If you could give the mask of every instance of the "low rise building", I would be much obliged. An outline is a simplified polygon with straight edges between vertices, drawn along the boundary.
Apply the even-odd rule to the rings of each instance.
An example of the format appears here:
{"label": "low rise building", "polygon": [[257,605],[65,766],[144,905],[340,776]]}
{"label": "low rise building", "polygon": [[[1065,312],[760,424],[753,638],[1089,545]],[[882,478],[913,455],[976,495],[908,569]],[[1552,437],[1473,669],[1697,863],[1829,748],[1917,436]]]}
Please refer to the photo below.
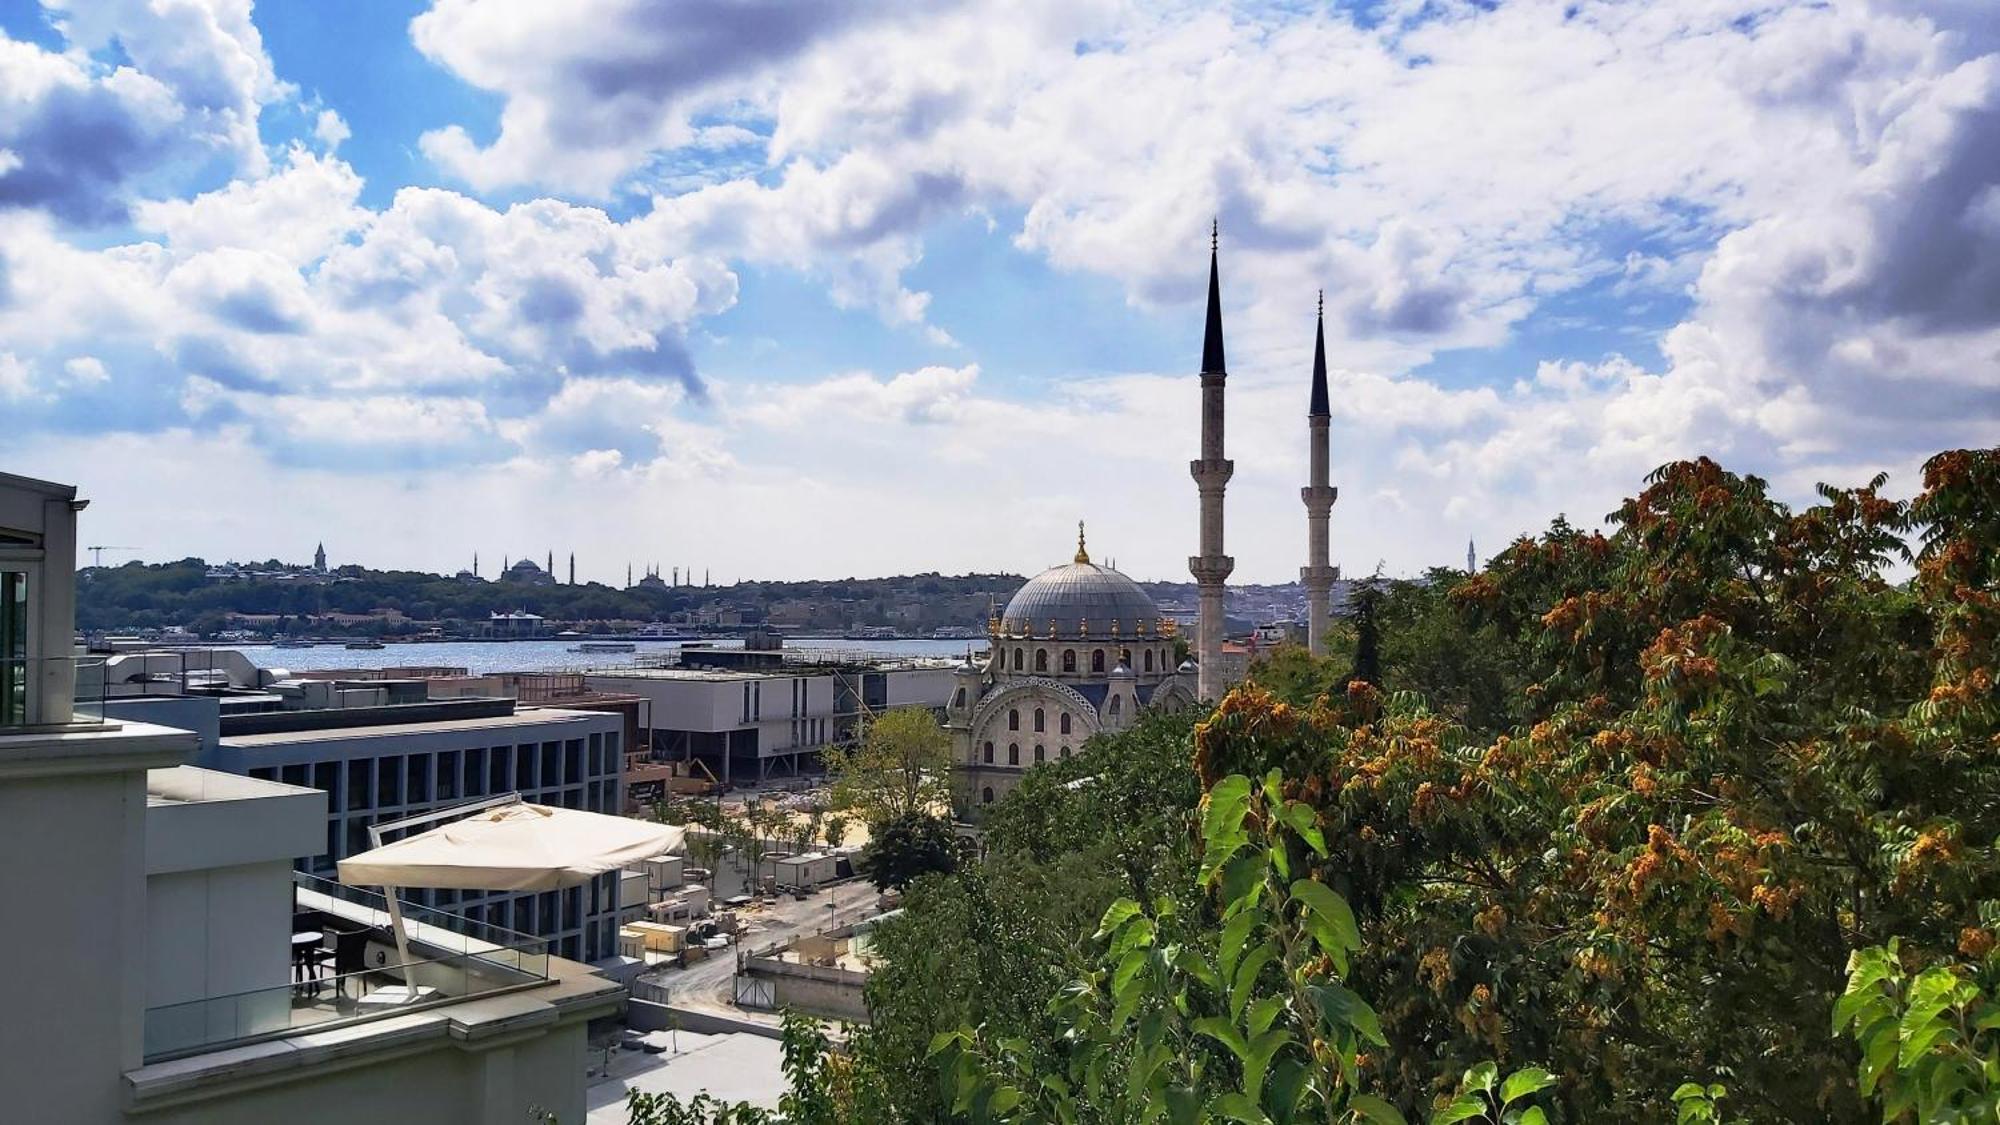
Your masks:
{"label": "low rise building", "polygon": [[886,660],[820,652],[770,650],[704,650],[688,646],[675,666],[608,669],[586,673],[586,683],[598,690],[638,696],[648,701],[652,757],[673,762],[697,762],[723,785],[789,775],[816,764],[825,748],[849,743],[864,715],[900,707],[943,708],[953,687],[952,661],[937,659]]}
{"label": "low rise building", "polygon": [[[537,803],[611,813],[623,811],[622,772],[634,703],[604,711],[522,706],[504,693],[433,700],[430,674],[454,669],[407,669],[402,677],[305,678],[257,666],[233,650],[124,653],[105,658],[85,670],[85,691],[102,697],[111,716],[181,727],[199,735],[194,760],[203,767],[320,790],[328,796],[317,847],[301,853],[300,869],[324,877],[344,858],[368,849],[370,825],[425,813],[463,800],[515,791]],[[424,905],[549,940],[559,955],[591,962],[616,954],[616,877],[605,874],[587,886],[544,892],[411,891]]]}
{"label": "low rise building", "polygon": [[[549,956],[545,942],[471,925],[413,906],[412,964],[395,957],[380,896],[318,882],[291,869],[323,836],[328,795],[310,788],[189,767],[203,736],[193,731],[112,717],[76,703],[77,668],[91,664],[71,651],[76,499],[68,487],[0,476],[0,649],[10,671],[0,721],[0,898],[13,912],[0,932],[0,987],[8,1006],[0,1027],[0,1090],[8,1120],[86,1125],[241,1125],[408,1121],[455,1125],[532,1120],[543,1111],[567,1122],[584,1120],[586,1027],[621,1010],[624,991],[583,965]],[[330,930],[348,935],[352,969],[322,966]]]}

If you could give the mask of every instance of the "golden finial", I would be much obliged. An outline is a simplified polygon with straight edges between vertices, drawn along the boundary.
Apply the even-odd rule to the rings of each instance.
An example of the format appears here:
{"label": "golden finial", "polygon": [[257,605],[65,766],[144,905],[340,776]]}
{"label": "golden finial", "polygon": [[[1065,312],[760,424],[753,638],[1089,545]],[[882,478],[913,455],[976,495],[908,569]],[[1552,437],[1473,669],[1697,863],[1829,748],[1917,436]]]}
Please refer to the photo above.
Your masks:
{"label": "golden finial", "polygon": [[1089,564],[1090,560],[1085,547],[1084,521],[1079,520],[1078,529],[1078,542],[1077,549],[1073,562],[1080,564]]}

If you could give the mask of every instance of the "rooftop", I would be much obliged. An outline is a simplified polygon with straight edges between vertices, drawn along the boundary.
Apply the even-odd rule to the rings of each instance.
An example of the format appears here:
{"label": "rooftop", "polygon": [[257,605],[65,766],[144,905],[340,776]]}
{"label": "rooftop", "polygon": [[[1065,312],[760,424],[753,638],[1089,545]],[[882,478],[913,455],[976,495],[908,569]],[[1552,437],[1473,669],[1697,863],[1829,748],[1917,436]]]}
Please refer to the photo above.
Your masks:
{"label": "rooftop", "polygon": [[340,727],[241,735],[224,735],[222,741],[231,747],[252,748],[375,737],[388,737],[463,731],[502,729],[604,719],[606,713],[573,711],[552,707],[541,707],[512,714],[425,722],[416,722]]}

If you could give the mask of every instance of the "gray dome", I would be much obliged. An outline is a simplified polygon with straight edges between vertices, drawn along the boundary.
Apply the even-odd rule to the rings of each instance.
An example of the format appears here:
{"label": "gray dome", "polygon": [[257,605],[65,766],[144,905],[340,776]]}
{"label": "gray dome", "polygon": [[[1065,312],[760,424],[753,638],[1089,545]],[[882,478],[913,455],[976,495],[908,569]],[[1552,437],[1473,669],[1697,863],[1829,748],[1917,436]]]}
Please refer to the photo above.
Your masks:
{"label": "gray dome", "polygon": [[1047,636],[1053,621],[1058,637],[1080,636],[1086,624],[1092,637],[1109,637],[1115,624],[1120,638],[1138,637],[1142,628],[1150,636],[1159,629],[1160,615],[1155,603],[1133,580],[1118,571],[1081,560],[1051,568],[1027,582],[1008,603],[1002,615],[1002,631]]}

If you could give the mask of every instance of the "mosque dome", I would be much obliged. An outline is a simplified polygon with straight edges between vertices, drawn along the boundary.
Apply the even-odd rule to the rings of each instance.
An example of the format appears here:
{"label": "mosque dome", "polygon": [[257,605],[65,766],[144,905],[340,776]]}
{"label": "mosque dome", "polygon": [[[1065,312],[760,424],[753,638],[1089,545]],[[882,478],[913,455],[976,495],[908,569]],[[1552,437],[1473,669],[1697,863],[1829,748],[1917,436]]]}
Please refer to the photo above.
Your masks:
{"label": "mosque dome", "polygon": [[1086,628],[1091,637],[1104,637],[1113,634],[1129,638],[1158,631],[1161,616],[1155,603],[1133,580],[1117,570],[1091,563],[1084,549],[1080,529],[1077,555],[1072,562],[1048,569],[1027,582],[1011,599],[1002,613],[1002,631],[1047,636],[1052,624],[1058,637],[1081,636]]}

